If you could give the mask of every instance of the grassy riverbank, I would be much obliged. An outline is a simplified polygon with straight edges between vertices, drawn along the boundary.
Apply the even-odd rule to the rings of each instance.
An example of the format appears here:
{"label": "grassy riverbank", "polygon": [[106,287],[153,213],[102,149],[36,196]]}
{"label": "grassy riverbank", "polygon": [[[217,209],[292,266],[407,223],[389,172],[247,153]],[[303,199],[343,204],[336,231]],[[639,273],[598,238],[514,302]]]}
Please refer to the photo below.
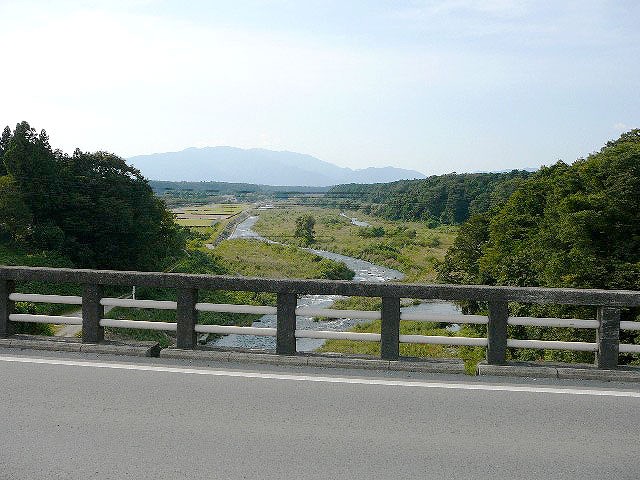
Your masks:
{"label": "grassy riverbank", "polygon": [[406,282],[433,282],[436,276],[435,265],[443,259],[446,252],[453,242],[458,229],[448,226],[430,228],[422,222],[403,222],[391,221],[358,213],[346,212],[346,216],[355,216],[361,221],[369,223],[371,227],[360,227],[352,224],[350,219],[340,215],[340,210],[314,207],[288,207],[260,212],[260,218],[253,229],[265,237],[287,244],[299,244],[301,240],[294,235],[296,218],[304,214],[311,214],[315,219],[313,247],[365,260],[399,270],[406,275]]}
{"label": "grassy riverbank", "polygon": [[287,246],[276,244],[270,244],[256,240],[234,239],[224,241],[212,251],[219,257],[230,273],[245,276],[269,277],[274,278],[330,279],[353,279],[354,272],[346,267],[343,263],[330,260],[300,249],[294,246]]}
{"label": "grassy riverbank", "polygon": [[[198,244],[190,249],[186,258],[173,267],[172,272],[222,274],[269,278],[352,279],[354,273],[343,264],[323,258],[295,247],[266,243],[254,240],[235,239],[224,241],[212,250]],[[275,295],[266,293],[210,291],[201,291],[198,299],[202,302],[259,305],[275,305],[276,300]],[[115,308],[106,315],[110,318],[120,318],[136,320],[166,322],[175,322],[175,311],[126,308]],[[164,348],[174,343],[173,336],[164,332],[144,330],[122,329],[109,329],[108,334],[113,337],[158,341]],[[249,326],[259,315],[200,312],[199,323],[206,324]],[[154,289],[144,288],[137,291],[137,299],[175,300],[176,292],[171,289]]]}

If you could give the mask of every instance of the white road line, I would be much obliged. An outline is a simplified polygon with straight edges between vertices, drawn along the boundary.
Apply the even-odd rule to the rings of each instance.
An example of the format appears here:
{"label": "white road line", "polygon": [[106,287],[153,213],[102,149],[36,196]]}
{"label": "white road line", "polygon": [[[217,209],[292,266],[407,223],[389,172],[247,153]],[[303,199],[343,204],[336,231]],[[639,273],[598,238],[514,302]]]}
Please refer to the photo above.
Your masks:
{"label": "white road line", "polygon": [[50,359],[10,356],[0,356],[0,361],[12,363],[42,364],[122,370],[130,370],[226,377],[232,377],[289,381],[298,381],[326,383],[387,386],[441,389],[491,391],[578,395],[640,398],[640,392],[620,390],[609,390],[528,386],[482,384],[442,382],[429,382],[360,378],[283,374],[187,368],[102,362],[81,361]]}

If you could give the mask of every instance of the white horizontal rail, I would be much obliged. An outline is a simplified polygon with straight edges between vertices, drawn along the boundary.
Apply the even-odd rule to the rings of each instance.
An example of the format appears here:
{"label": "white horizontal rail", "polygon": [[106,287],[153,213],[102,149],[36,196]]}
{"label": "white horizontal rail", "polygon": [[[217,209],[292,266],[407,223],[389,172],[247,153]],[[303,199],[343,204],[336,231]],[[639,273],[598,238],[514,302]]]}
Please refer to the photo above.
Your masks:
{"label": "white horizontal rail", "polygon": [[170,310],[177,310],[177,303],[173,301],[142,300],[140,300],[113,298],[102,298],[99,303],[104,306],[151,309]]}
{"label": "white horizontal rail", "polygon": [[400,335],[399,338],[400,343],[431,344],[444,345],[477,346],[484,347],[482,346],[487,346],[487,338],[460,337],[438,336],[410,335]]}
{"label": "white horizontal rail", "polygon": [[236,313],[266,315],[273,315],[277,314],[277,308],[270,306],[241,305],[229,304],[196,303],[195,309],[198,311],[213,312]]}
{"label": "white horizontal rail", "polygon": [[640,322],[634,321],[621,321],[620,324],[620,329],[623,330],[640,330]]}
{"label": "white horizontal rail", "polygon": [[640,345],[630,344],[620,344],[619,347],[619,352],[622,353],[640,353]]}
{"label": "white horizontal rail", "polygon": [[24,314],[9,314],[9,320],[16,322],[41,323],[66,324],[67,325],[82,325],[82,318],[80,317],[57,316]]}
{"label": "white horizontal rail", "polygon": [[381,334],[373,333],[346,332],[330,331],[300,330],[295,330],[295,338],[331,339],[332,340],[344,340],[363,341],[380,342],[381,338]]}
{"label": "white horizontal rail", "polygon": [[308,307],[301,307],[296,309],[296,315],[300,316],[309,317],[345,318],[353,318],[373,320],[381,320],[381,315],[380,311],[345,310],[316,308]]}
{"label": "white horizontal rail", "polygon": [[23,302],[46,303],[59,304],[82,305],[82,297],[78,296],[51,295],[37,294],[28,294],[16,292],[9,294],[9,299],[16,302]]}
{"label": "white horizontal rail", "polygon": [[[508,325],[595,329],[599,327],[599,321],[592,319],[573,319],[522,317],[508,317]],[[595,352],[599,349],[597,343],[507,339],[508,348],[552,349]],[[421,312],[401,312],[400,320],[409,321],[467,324],[488,324],[488,317],[480,315],[440,315]],[[381,311],[346,310],[305,307],[300,307],[295,310],[297,316],[336,318],[354,318],[372,320],[381,320]],[[478,346],[485,347],[489,341],[485,338],[413,335],[400,335],[398,340],[402,343]],[[295,338],[302,338],[381,342],[381,335],[377,333],[295,330]],[[199,303],[195,304],[196,311],[268,315],[277,315],[277,307],[249,305]],[[195,325],[195,332],[202,333],[251,335],[276,337],[277,328],[261,328],[220,325]],[[177,310],[177,301],[142,300],[136,300],[121,298],[102,298],[99,303],[104,306],[168,310]],[[33,294],[15,292],[8,295],[11,301],[57,304],[82,305],[82,296]],[[169,331],[177,331],[177,324],[169,322],[156,322],[113,319],[100,319],[100,326],[107,327]],[[8,319],[14,322],[45,323],[75,325],[82,325],[82,317],[22,314],[11,314]],[[640,322],[632,321],[620,321],[620,330],[640,331]],[[630,344],[619,344],[619,353],[640,353],[640,345]]]}
{"label": "white horizontal rail", "polygon": [[101,319],[99,323],[102,327],[130,328],[133,329],[157,330],[164,331],[177,331],[177,323],[165,322],[137,321],[133,320],[111,319]]}
{"label": "white horizontal rail", "polygon": [[598,346],[596,343],[578,342],[552,341],[530,340],[507,339],[507,347],[514,348],[548,349],[583,351],[590,351],[594,352],[598,350]]}
{"label": "white horizontal rail", "polygon": [[551,327],[591,328],[599,328],[599,320],[570,319],[548,318],[526,317],[508,317],[508,325],[536,326]]}
{"label": "white horizontal rail", "polygon": [[219,325],[207,325],[197,324],[194,329],[198,333],[207,333],[229,335],[227,334],[247,335],[264,336],[275,337],[277,332],[276,328],[266,328],[246,327]]}
{"label": "white horizontal rail", "polygon": [[468,324],[488,324],[488,317],[480,315],[445,315],[431,314],[420,312],[401,312],[400,320],[409,321],[430,322],[445,323]]}

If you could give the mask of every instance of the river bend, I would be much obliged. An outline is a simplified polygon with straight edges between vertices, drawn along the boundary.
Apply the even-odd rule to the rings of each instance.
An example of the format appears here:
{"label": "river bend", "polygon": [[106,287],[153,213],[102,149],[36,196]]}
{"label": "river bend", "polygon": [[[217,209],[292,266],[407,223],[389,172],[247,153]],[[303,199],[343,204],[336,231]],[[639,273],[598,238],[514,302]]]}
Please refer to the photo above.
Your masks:
{"label": "river bend", "polygon": [[[309,248],[305,250],[326,258],[344,263],[355,272],[354,281],[383,282],[402,279],[404,275],[399,271],[371,263],[363,260],[326,251]],[[227,347],[275,350],[275,338],[249,335],[227,335],[208,343],[210,345],[220,347]],[[369,322],[362,319],[334,319],[327,321],[315,321],[310,317],[303,317],[297,316],[296,323],[296,329],[344,331],[358,324]],[[422,312],[442,315],[459,313],[458,307],[450,302],[440,301],[430,301],[402,308],[402,312]],[[272,243],[277,243],[258,234],[252,229],[259,217],[255,216],[250,216],[236,227],[230,238],[252,239]],[[335,300],[342,297],[332,295],[305,295],[298,299],[298,307],[329,308]],[[322,346],[325,339],[297,339],[297,352],[312,351]],[[265,315],[253,323],[253,327],[262,328],[276,328],[276,315]]]}

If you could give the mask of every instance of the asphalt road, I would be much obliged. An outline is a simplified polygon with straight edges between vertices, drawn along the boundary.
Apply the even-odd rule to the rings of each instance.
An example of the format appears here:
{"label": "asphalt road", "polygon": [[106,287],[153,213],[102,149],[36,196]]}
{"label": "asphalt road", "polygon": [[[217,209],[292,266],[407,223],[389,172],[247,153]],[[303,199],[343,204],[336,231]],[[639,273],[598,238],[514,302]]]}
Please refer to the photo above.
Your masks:
{"label": "asphalt road", "polygon": [[638,479],[640,475],[640,393],[634,385],[563,382],[532,382],[409,374],[223,365],[209,365],[154,359],[136,359],[0,350],[0,479],[179,479],[488,479]]}

